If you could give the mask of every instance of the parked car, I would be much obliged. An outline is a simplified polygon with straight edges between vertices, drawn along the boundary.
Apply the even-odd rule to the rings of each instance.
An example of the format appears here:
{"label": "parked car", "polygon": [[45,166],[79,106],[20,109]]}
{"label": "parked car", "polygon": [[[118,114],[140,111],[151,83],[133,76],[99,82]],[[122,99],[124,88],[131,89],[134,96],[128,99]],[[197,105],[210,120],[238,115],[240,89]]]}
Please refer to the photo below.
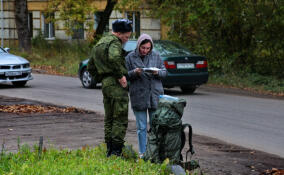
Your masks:
{"label": "parked car", "polygon": [[[161,40],[155,40],[154,43],[154,50],[160,53],[160,55],[168,72],[168,74],[166,78],[162,80],[163,86],[166,88],[171,88],[176,86],[180,87],[183,92],[192,94],[195,91],[197,87],[203,84],[207,83],[209,74],[208,73],[207,59],[205,57],[196,55],[192,53],[184,47],[176,43],[171,41]],[[87,70],[88,59],[81,62],[80,61],[78,75],[82,83],[83,87],[88,88],[95,88],[98,82],[91,76]],[[136,40],[130,40],[125,44],[124,49],[129,52],[136,48]]]}
{"label": "parked car", "polygon": [[32,80],[33,78],[31,74],[32,70],[29,61],[19,56],[14,55],[9,53],[9,48],[4,48],[4,49],[0,47],[0,83],[2,83],[11,82],[14,86],[18,87],[22,87],[25,86],[28,80]]}

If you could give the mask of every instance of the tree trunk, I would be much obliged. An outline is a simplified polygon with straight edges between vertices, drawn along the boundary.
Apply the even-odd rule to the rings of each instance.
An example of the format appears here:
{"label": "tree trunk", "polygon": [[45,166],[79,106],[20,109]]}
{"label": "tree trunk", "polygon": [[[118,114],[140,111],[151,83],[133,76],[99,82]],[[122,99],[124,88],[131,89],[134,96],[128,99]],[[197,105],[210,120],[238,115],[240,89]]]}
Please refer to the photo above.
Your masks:
{"label": "tree trunk", "polygon": [[27,0],[15,0],[15,15],[16,27],[18,36],[18,40],[20,49],[26,51],[30,51],[31,47],[31,39],[29,35],[28,20],[28,15]]}
{"label": "tree trunk", "polygon": [[99,23],[95,34],[94,37],[96,41],[97,38],[95,37],[100,37],[103,33],[106,26],[106,25],[109,21],[110,16],[113,10],[115,5],[117,4],[117,0],[107,0],[107,4]]}

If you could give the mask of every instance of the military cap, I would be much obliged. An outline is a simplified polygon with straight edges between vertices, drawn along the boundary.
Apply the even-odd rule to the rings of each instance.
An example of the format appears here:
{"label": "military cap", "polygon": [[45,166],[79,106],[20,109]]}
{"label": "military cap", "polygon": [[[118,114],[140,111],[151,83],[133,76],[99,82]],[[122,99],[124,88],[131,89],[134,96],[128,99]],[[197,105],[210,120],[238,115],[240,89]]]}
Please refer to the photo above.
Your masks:
{"label": "military cap", "polygon": [[127,19],[118,19],[112,22],[112,28],[113,32],[119,32],[124,33],[133,31],[132,30],[132,21],[131,21]]}

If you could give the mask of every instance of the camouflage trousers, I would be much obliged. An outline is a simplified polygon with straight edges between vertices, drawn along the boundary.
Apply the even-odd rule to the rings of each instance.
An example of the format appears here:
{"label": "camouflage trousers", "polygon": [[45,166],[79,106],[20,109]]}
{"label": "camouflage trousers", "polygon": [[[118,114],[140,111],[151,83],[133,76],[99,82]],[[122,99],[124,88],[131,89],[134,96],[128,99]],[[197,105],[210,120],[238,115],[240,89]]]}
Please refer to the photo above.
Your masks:
{"label": "camouflage trousers", "polygon": [[123,144],[126,133],[126,132],[128,125],[128,102],[129,104],[128,94],[127,90],[123,88],[118,84],[116,85],[112,85],[107,87],[103,87],[102,91],[104,96],[103,100],[105,112],[104,126],[105,132],[105,141],[106,143],[111,142],[117,144]]}

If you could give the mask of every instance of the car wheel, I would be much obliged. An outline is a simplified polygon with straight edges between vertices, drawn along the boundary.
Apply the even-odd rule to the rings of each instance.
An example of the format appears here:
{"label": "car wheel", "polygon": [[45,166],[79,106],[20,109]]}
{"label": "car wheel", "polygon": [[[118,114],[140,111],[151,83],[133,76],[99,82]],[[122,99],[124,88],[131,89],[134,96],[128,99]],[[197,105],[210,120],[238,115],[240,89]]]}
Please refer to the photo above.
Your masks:
{"label": "car wheel", "polygon": [[16,87],[24,87],[26,85],[27,81],[15,81],[11,83]]}
{"label": "car wheel", "polygon": [[83,87],[88,88],[95,88],[97,83],[95,80],[87,70],[86,68],[82,71],[81,78],[81,82],[83,86]]}
{"label": "car wheel", "polygon": [[193,94],[196,89],[196,87],[194,86],[185,86],[187,87],[182,86],[180,87],[183,93],[189,94]]}

